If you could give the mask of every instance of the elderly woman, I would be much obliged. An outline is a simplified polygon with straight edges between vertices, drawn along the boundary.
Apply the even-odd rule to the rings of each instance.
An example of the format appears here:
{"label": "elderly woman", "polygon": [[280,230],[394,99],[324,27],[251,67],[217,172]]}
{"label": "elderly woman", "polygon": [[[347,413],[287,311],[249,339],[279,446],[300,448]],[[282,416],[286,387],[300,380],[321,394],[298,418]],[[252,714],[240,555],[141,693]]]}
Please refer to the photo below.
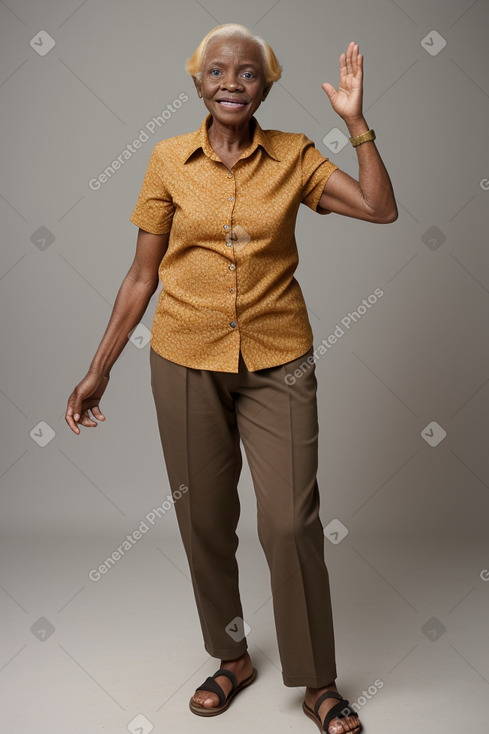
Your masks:
{"label": "elderly woman", "polygon": [[154,318],[150,348],[151,382],[163,451],[178,522],[188,562],[206,651],[221,662],[218,671],[197,689],[190,701],[191,712],[205,717],[224,713],[236,694],[254,681],[256,674],[249,655],[238,584],[236,531],[240,510],[237,487],[242,464],[240,438],[246,451],[257,499],[258,533],[270,570],[274,617],[285,686],[306,686],[303,710],[324,733],[358,733],[362,727],[356,712],[337,691],[332,610],[317,487],[318,427],[313,337],[301,289],[294,276],[298,260],[294,229],[300,202],[321,214],[335,213],[377,223],[394,222],[398,213],[391,183],[362,112],[363,58],[354,42],[340,56],[340,88],[322,84],[333,108],[344,121],[358,156],[359,172],[357,181],[320,154],[306,135],[262,129],[254,116],[282,71],[270,46],[241,25],[226,24],[207,33],[186,66],[209,113],[197,131],[161,141],[154,148],[131,221],[139,227],[135,258],[119,291],[107,329],[89,369],[68,400],[66,421],[75,434],[106,419],[99,407],[113,366],[161,280],[163,285]]}

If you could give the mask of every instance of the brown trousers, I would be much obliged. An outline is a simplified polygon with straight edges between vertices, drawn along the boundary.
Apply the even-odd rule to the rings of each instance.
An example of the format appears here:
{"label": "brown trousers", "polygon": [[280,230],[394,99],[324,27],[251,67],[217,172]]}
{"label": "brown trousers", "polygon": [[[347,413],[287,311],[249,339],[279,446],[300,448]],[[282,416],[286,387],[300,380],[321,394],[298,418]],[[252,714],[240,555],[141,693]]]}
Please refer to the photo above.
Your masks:
{"label": "brown trousers", "polygon": [[[236,531],[240,510],[237,486],[242,464],[240,437],[245,450],[257,499],[257,531],[270,570],[275,624],[284,685],[322,687],[336,679],[334,635],[328,571],[324,561],[324,536],[319,514],[319,492],[316,478],[318,457],[318,428],[315,365],[304,365],[313,348],[301,357],[279,366],[249,373],[241,356],[238,373],[192,369],[167,360],[150,348],[151,382],[162,446],[179,528],[187,557],[206,650],[212,657],[234,660],[248,650],[238,583],[238,567],[235,554],[239,543]],[[293,371],[303,364],[303,375],[293,382]]]}

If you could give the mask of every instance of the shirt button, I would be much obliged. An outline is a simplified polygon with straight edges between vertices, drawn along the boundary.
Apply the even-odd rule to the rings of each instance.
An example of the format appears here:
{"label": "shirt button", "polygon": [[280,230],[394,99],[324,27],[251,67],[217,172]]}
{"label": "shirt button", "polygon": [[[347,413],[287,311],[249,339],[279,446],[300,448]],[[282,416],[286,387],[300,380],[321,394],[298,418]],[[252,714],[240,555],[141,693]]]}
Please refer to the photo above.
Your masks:
{"label": "shirt button", "polygon": [[234,264],[230,264],[229,267],[229,269],[233,271],[234,269],[235,271],[235,266]]}
{"label": "shirt button", "polygon": [[233,198],[235,197],[230,196],[229,198],[228,196],[228,201],[233,201]]}
{"label": "shirt button", "polygon": [[231,320],[230,325],[231,327],[235,328],[236,326],[236,322],[232,321]]}
{"label": "shirt button", "polygon": [[233,173],[231,172],[228,173],[228,178],[232,178],[233,177]]}
{"label": "shirt button", "polygon": [[224,225],[224,229],[226,230],[229,229],[229,225]]}
{"label": "shirt button", "polygon": [[226,244],[228,247],[232,246],[233,243],[231,242],[226,242]]}
{"label": "shirt button", "polygon": [[234,293],[234,288],[230,288],[229,291],[230,293]]}

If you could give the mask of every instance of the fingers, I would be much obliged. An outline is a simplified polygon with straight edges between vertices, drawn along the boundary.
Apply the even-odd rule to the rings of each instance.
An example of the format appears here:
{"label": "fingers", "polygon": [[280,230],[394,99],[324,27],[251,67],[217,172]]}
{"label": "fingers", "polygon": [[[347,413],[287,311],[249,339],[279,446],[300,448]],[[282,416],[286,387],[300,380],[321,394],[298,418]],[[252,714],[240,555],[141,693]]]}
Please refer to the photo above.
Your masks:
{"label": "fingers", "polygon": [[105,416],[102,413],[97,405],[92,408],[91,409],[92,414],[99,420],[105,420]]}
{"label": "fingers", "polygon": [[345,90],[350,90],[354,86],[361,84],[363,77],[363,57],[359,52],[359,48],[358,44],[352,41],[348,45],[346,53],[341,53],[339,60],[340,72],[340,87]]}
{"label": "fingers", "polygon": [[68,408],[65,416],[65,420],[70,428],[77,435],[81,432],[77,425],[77,422],[79,418],[78,414],[73,415],[73,408]]}
{"label": "fingers", "polygon": [[96,427],[98,424],[93,418],[90,414],[91,413],[87,410],[82,416],[81,418],[78,422],[87,427]]}
{"label": "fingers", "polygon": [[326,82],[321,85],[323,89],[326,93],[330,100],[333,100],[337,93],[336,89],[330,84],[330,83]]}
{"label": "fingers", "polygon": [[344,52],[340,54],[339,62],[340,72],[340,80],[345,80],[350,75],[354,74],[354,64],[356,66],[356,57],[354,61],[354,50],[355,46],[354,42],[350,42],[345,53]]}
{"label": "fingers", "polygon": [[346,54],[346,60],[347,72],[350,74],[355,73],[358,56],[358,45],[353,42],[349,43]]}
{"label": "fingers", "polygon": [[78,424],[88,427],[95,427],[98,425],[97,421],[105,421],[105,417],[99,407],[99,403],[109,380],[109,376],[89,371],[86,376],[76,387],[70,396],[67,405],[65,420],[72,431],[77,435],[81,432]]}
{"label": "fingers", "polygon": [[68,401],[67,408],[65,416],[65,420],[68,425],[73,432],[78,435],[80,431],[77,425],[77,423],[80,417],[79,413],[81,408],[76,404],[79,402],[73,392]]}
{"label": "fingers", "polygon": [[89,410],[97,420],[103,421],[106,419],[100,410],[98,406],[93,406],[92,408],[85,410],[82,414],[76,413],[73,407],[68,407],[65,417],[66,422],[74,433],[78,435],[80,430],[77,424],[81,424],[85,427],[95,427],[99,424],[90,416]]}
{"label": "fingers", "polygon": [[358,66],[361,65],[363,58],[361,54],[359,54],[359,45],[351,40],[347,48],[346,54],[342,53],[340,56],[340,68],[344,67],[346,74],[356,74]]}

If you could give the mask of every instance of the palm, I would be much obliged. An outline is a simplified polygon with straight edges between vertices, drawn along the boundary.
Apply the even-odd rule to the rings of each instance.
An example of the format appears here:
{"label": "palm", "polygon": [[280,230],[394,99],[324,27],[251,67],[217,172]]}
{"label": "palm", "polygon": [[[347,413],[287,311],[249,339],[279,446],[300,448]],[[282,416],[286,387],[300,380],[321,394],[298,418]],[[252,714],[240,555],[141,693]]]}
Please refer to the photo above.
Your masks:
{"label": "palm", "polygon": [[323,88],[328,95],[331,104],[336,113],[346,120],[361,117],[362,113],[363,81],[363,55],[359,54],[359,46],[353,42],[350,42],[346,54],[342,53],[339,60],[340,72],[338,91],[330,84],[326,82],[322,85]]}

